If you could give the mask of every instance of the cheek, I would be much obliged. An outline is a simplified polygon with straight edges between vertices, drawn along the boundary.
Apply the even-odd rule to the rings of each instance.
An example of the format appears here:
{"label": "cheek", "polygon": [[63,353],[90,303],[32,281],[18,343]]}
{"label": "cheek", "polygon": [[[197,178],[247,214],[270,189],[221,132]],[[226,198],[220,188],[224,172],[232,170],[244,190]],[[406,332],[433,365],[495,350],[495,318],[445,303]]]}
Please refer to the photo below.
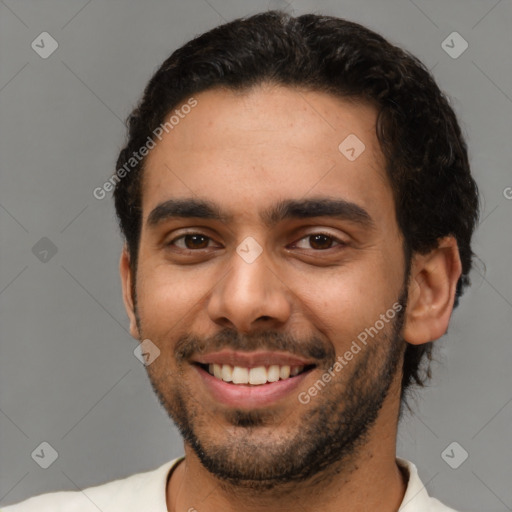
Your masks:
{"label": "cheek", "polygon": [[160,264],[151,265],[151,261],[147,260],[140,270],[137,285],[137,292],[139,315],[144,327],[156,334],[175,328],[179,331],[183,330],[183,325],[187,325],[187,320],[200,306],[201,300],[211,287],[206,272],[200,273],[191,267],[187,269],[173,270],[169,265]]}
{"label": "cheek", "polygon": [[342,344],[348,343],[367,327],[374,325],[377,320],[390,309],[398,298],[401,286],[401,276],[387,268],[381,255],[378,262],[368,261],[366,265],[361,264],[333,269],[331,273],[324,269],[320,272],[310,273],[302,272],[295,275],[289,273],[288,282],[297,284],[292,287],[300,313],[314,326],[319,329],[335,343],[337,339]]}

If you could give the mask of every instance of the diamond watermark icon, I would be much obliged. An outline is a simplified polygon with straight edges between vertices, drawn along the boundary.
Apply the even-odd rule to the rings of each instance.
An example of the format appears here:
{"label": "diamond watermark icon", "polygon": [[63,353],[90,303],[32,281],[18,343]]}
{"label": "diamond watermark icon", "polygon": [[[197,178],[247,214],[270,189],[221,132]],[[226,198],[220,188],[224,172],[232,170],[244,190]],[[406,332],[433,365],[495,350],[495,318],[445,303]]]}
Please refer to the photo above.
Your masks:
{"label": "diamond watermark icon", "polygon": [[467,41],[457,32],[455,31],[448,35],[448,36],[441,44],[442,49],[453,59],[459,58],[467,49],[469,45]]}
{"label": "diamond watermark icon", "polygon": [[47,32],[42,32],[32,41],[31,46],[32,48],[41,58],[46,59],[51,56],[58,47],[58,42]]}
{"label": "diamond watermark icon", "polygon": [[247,263],[251,263],[255,261],[263,251],[263,249],[253,237],[247,237],[238,245],[236,251],[243,260]]}
{"label": "diamond watermark icon", "polygon": [[454,441],[445,448],[441,454],[441,458],[453,469],[457,469],[465,462],[469,455],[467,451],[458,443]]}
{"label": "diamond watermark icon", "polygon": [[341,153],[350,161],[354,161],[365,151],[365,146],[363,142],[354,134],[350,134],[339,144],[338,148]]}
{"label": "diamond watermark icon", "polygon": [[47,442],[41,442],[35,449],[31,454],[32,459],[38,464],[41,468],[46,469],[52,465],[58,457],[58,452]]}
{"label": "diamond watermark icon", "polygon": [[32,253],[43,263],[48,262],[57,252],[57,248],[55,244],[47,237],[42,237],[32,248]]}
{"label": "diamond watermark icon", "polygon": [[160,350],[150,339],[145,339],[136,347],[133,353],[138,360],[146,366],[148,366],[158,358],[160,354]]}

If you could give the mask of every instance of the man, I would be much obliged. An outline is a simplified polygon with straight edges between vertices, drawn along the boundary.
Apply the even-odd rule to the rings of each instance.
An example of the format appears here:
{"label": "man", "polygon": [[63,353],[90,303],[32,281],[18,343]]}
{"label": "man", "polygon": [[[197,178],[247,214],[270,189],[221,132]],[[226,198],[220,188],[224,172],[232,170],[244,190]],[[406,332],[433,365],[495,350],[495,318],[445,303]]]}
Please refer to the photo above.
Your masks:
{"label": "man", "polygon": [[452,510],[428,495],[412,463],[396,457],[396,432],[410,384],[424,384],[433,343],[446,332],[452,311],[467,284],[472,259],[471,238],[478,215],[477,187],[470,173],[466,147],[453,111],[421,62],[362,26],[338,18],[310,15],[294,18],[279,12],[269,12],[223,25],[191,41],[171,55],[150,80],[142,100],[129,119],[129,138],[117,161],[115,203],[126,244],[121,257],[120,269],[131,334],[141,341],[152,386],[184,438],[184,456],[153,471],[77,492],[46,494],[3,510],[9,512],[37,510],[166,511],[330,511],[435,512]]}

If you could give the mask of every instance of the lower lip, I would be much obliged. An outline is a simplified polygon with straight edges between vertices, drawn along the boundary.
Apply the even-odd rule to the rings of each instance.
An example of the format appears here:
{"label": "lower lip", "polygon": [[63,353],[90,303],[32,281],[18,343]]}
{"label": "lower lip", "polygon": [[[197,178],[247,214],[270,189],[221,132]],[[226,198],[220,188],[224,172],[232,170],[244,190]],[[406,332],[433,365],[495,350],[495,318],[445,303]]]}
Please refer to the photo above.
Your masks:
{"label": "lower lip", "polygon": [[306,371],[296,376],[275,382],[259,385],[249,385],[228,383],[213,376],[202,368],[196,365],[193,366],[199,374],[203,382],[215,400],[225,405],[233,407],[249,409],[272,405],[281,400],[288,397],[294,391],[298,388],[312,370]]}

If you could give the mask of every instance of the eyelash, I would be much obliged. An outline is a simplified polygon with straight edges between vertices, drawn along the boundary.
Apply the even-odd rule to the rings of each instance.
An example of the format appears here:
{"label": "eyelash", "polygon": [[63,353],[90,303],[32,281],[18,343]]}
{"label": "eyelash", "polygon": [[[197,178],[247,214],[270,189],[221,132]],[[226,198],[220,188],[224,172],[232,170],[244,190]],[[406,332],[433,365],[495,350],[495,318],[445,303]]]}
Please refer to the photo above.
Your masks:
{"label": "eyelash", "polygon": [[[294,244],[308,238],[319,235],[324,236],[333,240],[337,245],[326,249],[317,249],[319,250],[311,249],[315,252],[323,252],[327,251],[336,247],[343,247],[347,245],[347,243],[340,239],[329,233],[319,231],[319,232],[310,233],[297,240]],[[170,241],[166,246],[173,246],[177,240],[183,239],[187,236],[191,236],[198,235],[207,239],[212,240],[212,238],[199,232],[189,232],[191,233],[186,233],[179,236]],[[199,251],[204,249],[196,249],[178,248],[185,252],[190,253]]]}

